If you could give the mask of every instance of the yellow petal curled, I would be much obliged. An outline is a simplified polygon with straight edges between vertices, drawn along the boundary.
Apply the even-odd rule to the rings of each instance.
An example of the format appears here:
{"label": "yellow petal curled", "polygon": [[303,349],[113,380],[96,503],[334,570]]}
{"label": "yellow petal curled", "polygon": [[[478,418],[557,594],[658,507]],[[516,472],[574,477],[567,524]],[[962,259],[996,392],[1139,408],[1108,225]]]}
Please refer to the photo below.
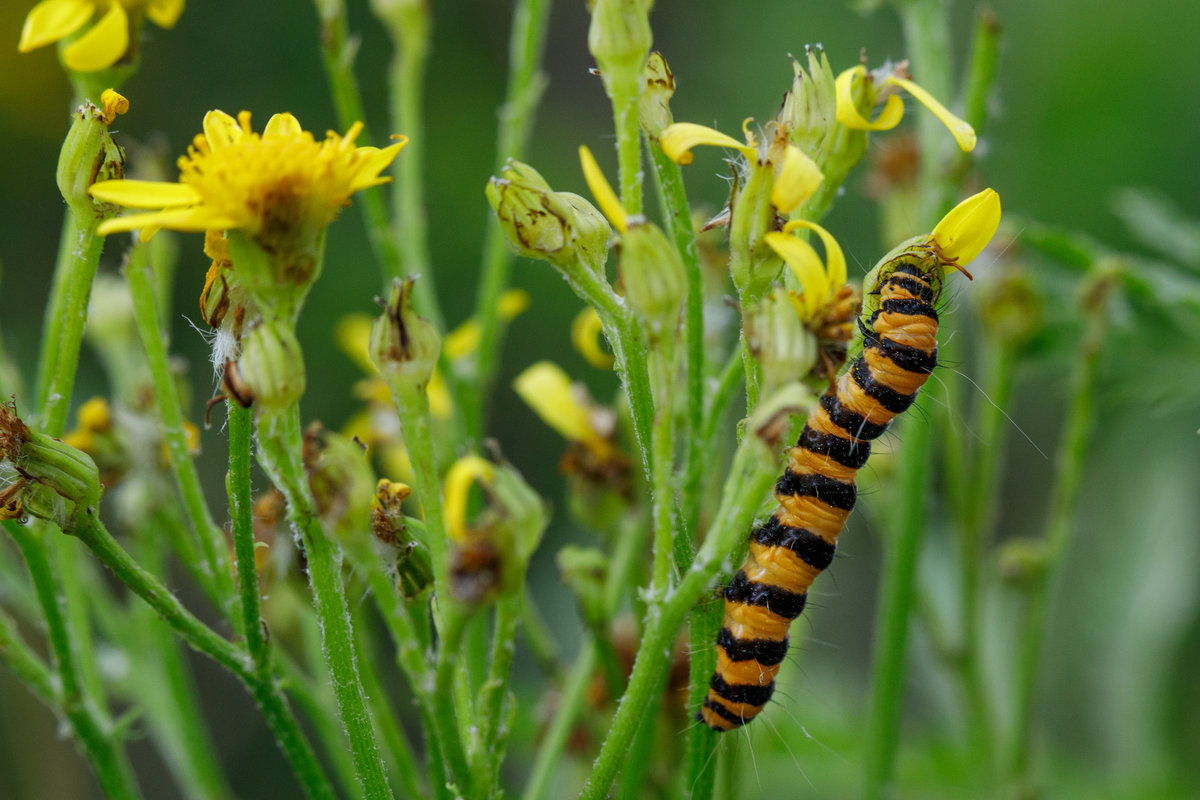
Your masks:
{"label": "yellow petal curled", "polygon": [[961,202],[938,223],[930,237],[937,246],[941,258],[959,267],[967,265],[987,246],[998,227],[1001,215],[1001,206],[998,194],[989,188]]}
{"label": "yellow petal curled", "polygon": [[854,99],[852,90],[854,78],[865,76],[865,66],[859,65],[842,72],[835,80],[836,102],[836,117],[838,122],[849,128],[859,130],[888,130],[894,128],[901,120],[904,110],[903,100],[895,95],[888,97],[883,110],[873,122],[863,117],[859,111]]}
{"label": "yellow petal curled", "polygon": [[591,424],[590,411],[582,402],[571,380],[561,368],[549,361],[541,361],[527,368],[515,380],[513,386],[517,393],[534,411],[545,422],[569,441],[584,442],[595,440],[597,436]]}
{"label": "yellow petal curled", "polygon": [[175,23],[184,10],[185,0],[150,0],[146,5],[146,14],[149,19],[160,27],[169,29],[173,27]]}
{"label": "yellow petal curled", "polygon": [[86,24],[94,15],[95,5],[91,0],[43,0],[30,11],[25,20],[17,50],[24,53],[62,39],[74,33]]}
{"label": "yellow petal curled", "polygon": [[446,475],[444,489],[444,510],[447,533],[452,541],[463,541],[466,537],[466,519],[470,489],[473,483],[478,481],[481,486],[491,486],[495,477],[495,466],[481,457],[472,454],[459,459],[451,467]]}
{"label": "yellow petal curled", "polygon": [[579,155],[585,180],[600,209],[618,232],[625,233],[627,229],[627,213],[621,204],[616,194],[604,176],[594,157],[586,146],[580,146]]}
{"label": "yellow petal curled", "polygon": [[820,258],[814,249],[808,243],[789,234],[769,231],[764,238],[767,243],[787,264],[803,288],[802,302],[803,306],[802,316],[807,320],[813,319],[828,296],[830,285]]}
{"label": "yellow petal curled", "polygon": [[784,226],[784,233],[789,233],[798,228],[803,228],[811,230],[817,233],[821,239],[826,252],[825,263],[825,269],[830,286],[830,290],[834,291],[847,281],[847,265],[843,251],[833,235],[821,226],[815,223],[804,220],[795,220]]}
{"label": "yellow petal curled", "polygon": [[817,190],[825,178],[817,164],[794,145],[788,145],[785,152],[784,162],[775,180],[772,190],[771,203],[781,213],[786,215],[808,200]]}
{"label": "yellow petal curled", "polygon": [[99,182],[90,187],[89,192],[94,199],[127,207],[138,208],[173,208],[187,206],[199,202],[201,196],[194,188],[186,184],[151,181],[117,179]]}
{"label": "yellow petal curled", "polygon": [[129,43],[129,25],[127,13],[120,2],[114,2],[96,24],[82,36],[62,50],[63,61],[69,69],[79,72],[91,72],[107,68],[119,60],[127,51]]}
{"label": "yellow petal curled", "polygon": [[692,148],[703,145],[729,148],[739,150],[749,158],[755,154],[755,148],[711,128],[693,123],[674,123],[663,130],[659,142],[664,154],[674,162],[685,165],[693,161]]}
{"label": "yellow petal curled", "polygon": [[894,76],[889,76],[887,81],[903,88],[924,105],[947,126],[963,151],[968,152],[974,149],[977,140],[975,131],[970,124],[953,114],[935,98],[921,86],[910,80]]}
{"label": "yellow petal curled", "polygon": [[600,337],[603,331],[601,320],[593,307],[587,306],[575,317],[571,327],[571,340],[578,352],[594,367],[601,369],[611,369],[614,363],[614,357],[609,353],[604,351],[600,345]]}
{"label": "yellow petal curled", "polygon": [[101,97],[104,119],[106,124],[111,124],[114,119],[119,115],[125,114],[128,110],[130,105],[128,99],[112,88],[103,90]]}

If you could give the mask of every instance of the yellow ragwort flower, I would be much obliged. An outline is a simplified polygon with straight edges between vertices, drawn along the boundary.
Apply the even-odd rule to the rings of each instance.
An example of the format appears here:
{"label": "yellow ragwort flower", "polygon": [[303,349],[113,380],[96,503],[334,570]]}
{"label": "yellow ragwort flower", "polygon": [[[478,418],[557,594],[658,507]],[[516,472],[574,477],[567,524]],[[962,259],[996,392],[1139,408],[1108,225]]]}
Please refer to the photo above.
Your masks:
{"label": "yellow ragwort flower", "polygon": [[408,140],[403,137],[387,148],[353,146],[363,126],[356,122],[343,137],[331,132],[319,142],[289,113],[274,114],[261,135],[250,129],[250,112],[242,111],[236,119],[217,109],[205,115],[202,134],[197,135],[186,156],[179,158],[179,183],[127,180],[97,182],[90,190],[94,198],[130,208],[159,209],[154,211],[113,218],[102,222],[98,232],[104,234],[141,229],[145,239],[159,228],[193,232],[240,229],[260,243],[286,248],[296,237],[305,238],[329,225],[354,192],[391,180],[380,175]]}
{"label": "yellow ragwort flower", "polygon": [[[863,79],[868,75],[865,67],[861,64],[842,72],[836,79],[836,115],[838,122],[850,128],[858,130],[890,130],[900,122],[904,111],[904,101],[896,94],[888,95],[883,109],[874,121],[863,118],[853,97],[853,87],[855,79]],[[947,126],[964,152],[970,152],[976,145],[976,134],[971,125],[953,114],[926,90],[911,80],[889,74],[884,78],[883,83],[893,85],[903,89],[923,104]]]}
{"label": "yellow ragwort flower", "polygon": [[[816,321],[847,280],[847,268],[844,253],[832,235],[822,227],[814,223],[802,220],[788,222],[782,232],[770,232],[764,237],[767,243],[787,264],[800,284],[802,293],[790,295],[800,317],[806,322]],[[824,245],[826,256],[824,263],[810,244],[790,234],[798,228],[805,228],[816,232]]]}
{"label": "yellow ragwort flower", "polygon": [[750,120],[743,121],[745,144],[714,129],[692,123],[676,123],[667,127],[660,136],[660,144],[667,157],[684,166],[693,160],[692,149],[697,146],[713,146],[739,150],[750,164],[774,163],[776,173],[771,192],[771,203],[781,213],[788,214],[814,195],[825,178],[817,164],[795,145],[786,144],[779,156],[778,145],[785,141],[777,137],[763,148],[749,129]]}
{"label": "yellow ragwort flower", "polygon": [[586,306],[573,320],[571,328],[571,341],[576,350],[594,367],[601,369],[611,369],[615,362],[614,356],[603,349],[600,344],[600,339],[603,333],[603,326],[598,314],[592,306]]}
{"label": "yellow ragwort flower", "polygon": [[26,18],[18,46],[18,51],[24,53],[80,34],[62,50],[63,63],[75,72],[92,72],[108,68],[123,58],[129,49],[131,40],[131,22],[135,27],[143,15],[162,28],[172,28],[184,9],[184,0],[43,0],[32,9]]}
{"label": "yellow ragwort flower", "polygon": [[470,487],[476,483],[483,487],[490,487],[495,479],[496,467],[490,462],[477,455],[470,454],[457,460],[448,471],[444,483],[444,515],[447,534],[452,541],[462,542],[468,539],[467,520]]}
{"label": "yellow ragwort flower", "polygon": [[963,268],[978,256],[991,240],[997,230],[1001,216],[1001,206],[998,194],[993,190],[988,188],[962,201],[937,224],[929,237],[929,242],[937,248],[938,256],[943,263],[956,268],[970,276]]}

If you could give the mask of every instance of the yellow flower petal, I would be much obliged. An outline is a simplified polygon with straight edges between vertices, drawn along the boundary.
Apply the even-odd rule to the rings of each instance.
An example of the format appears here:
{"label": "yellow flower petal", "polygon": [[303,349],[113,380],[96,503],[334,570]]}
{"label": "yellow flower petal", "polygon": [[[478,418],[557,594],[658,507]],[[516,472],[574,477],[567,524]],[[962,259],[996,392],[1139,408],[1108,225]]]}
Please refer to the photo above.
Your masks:
{"label": "yellow flower petal", "polygon": [[663,130],[659,141],[664,153],[674,162],[685,165],[693,161],[692,148],[703,145],[732,148],[740,151],[749,158],[755,155],[755,148],[711,128],[693,123],[674,123]]}
{"label": "yellow flower petal", "polygon": [[817,253],[808,243],[789,234],[776,232],[768,232],[765,237],[765,241],[787,264],[799,282],[803,290],[802,298],[804,309],[803,318],[810,321],[820,309],[829,292],[829,284],[824,267]]}
{"label": "yellow flower petal", "polygon": [[124,114],[128,111],[130,105],[128,99],[110,87],[102,92],[101,99],[105,123],[110,125],[116,116]]}
{"label": "yellow flower petal", "polygon": [[836,102],[836,117],[838,122],[849,128],[859,130],[888,130],[895,127],[900,121],[904,112],[904,102],[896,94],[888,97],[883,110],[873,122],[863,117],[859,111],[852,92],[854,78],[865,76],[865,66],[859,65],[842,72],[835,80]]}
{"label": "yellow flower petal", "polygon": [[427,396],[430,408],[430,413],[434,419],[445,420],[450,419],[453,413],[453,401],[447,385],[439,370],[435,369],[426,388]]}
{"label": "yellow flower petal", "polygon": [[772,190],[771,203],[781,213],[786,215],[808,200],[817,190],[825,178],[816,163],[794,145],[788,145],[785,152],[784,162],[775,180]]}
{"label": "yellow flower petal", "polygon": [[[482,328],[477,318],[471,317],[447,335],[443,343],[443,351],[450,360],[459,360],[473,354],[478,348],[482,333]],[[509,322],[528,308],[531,301],[529,294],[520,288],[503,292],[497,302],[498,317],[505,322]]]}
{"label": "yellow flower petal", "polygon": [[531,296],[524,289],[510,289],[502,293],[498,301],[498,312],[501,319],[507,322],[512,320],[528,309],[531,304]]}
{"label": "yellow flower petal", "polygon": [[342,351],[352,359],[359,368],[368,373],[375,373],[377,370],[369,355],[370,331],[374,321],[368,314],[357,313],[346,316],[339,320],[334,329],[335,340]]}
{"label": "yellow flower petal", "polygon": [[209,148],[214,151],[232,144],[240,140],[244,134],[243,130],[237,119],[223,111],[215,109],[206,113],[202,126],[204,136]]}
{"label": "yellow flower petal", "polygon": [[898,77],[893,75],[888,77],[887,81],[903,88],[935,114],[949,129],[964,152],[969,152],[974,149],[977,140],[975,131],[971,125],[953,114],[935,98],[921,86],[910,80]]}
{"label": "yellow flower petal", "polygon": [[625,233],[627,229],[627,214],[611,186],[607,181],[590,151],[586,146],[580,146],[579,155],[585,180],[600,209],[618,232]]}
{"label": "yellow flower petal", "polygon": [[[227,229],[239,227],[239,221],[219,214],[201,206],[191,208],[120,216],[103,221],[98,227],[97,232],[101,235],[150,228],[166,228],[186,232],[201,232],[212,229]],[[143,241],[149,238],[143,235]]]}
{"label": "yellow flower petal", "polygon": [[124,55],[129,45],[129,25],[127,13],[120,2],[113,2],[107,11],[93,27],[62,51],[63,62],[69,69],[79,72],[93,72],[110,67]]}
{"label": "yellow flower petal", "polygon": [[527,368],[514,381],[514,388],[518,394],[534,411],[540,418],[569,441],[587,442],[598,438],[591,424],[590,411],[581,401],[573,383],[561,368],[549,361],[541,361]]}
{"label": "yellow flower petal", "polygon": [[30,11],[25,20],[17,50],[24,53],[62,39],[74,33],[90,21],[95,11],[95,6],[93,0],[43,0]]}
{"label": "yellow flower petal", "polygon": [[159,27],[171,29],[184,10],[185,0],[149,0],[146,6],[146,16]]}
{"label": "yellow flower petal", "polygon": [[400,136],[398,142],[385,148],[364,147],[358,148],[356,152],[363,156],[351,184],[354,191],[390,181],[391,177],[380,177],[380,173],[390,165],[400,151],[408,142],[407,137]]}
{"label": "yellow flower petal", "polygon": [[269,120],[262,134],[263,138],[272,137],[287,137],[299,135],[304,132],[297,118],[289,112],[274,114]]}
{"label": "yellow flower petal", "polygon": [[828,278],[830,291],[835,291],[847,281],[847,263],[842,249],[832,234],[818,224],[804,220],[795,220],[784,226],[784,233],[789,233],[798,228],[805,228],[816,232],[821,239],[825,250],[825,272]]}
{"label": "yellow flower petal", "polygon": [[937,246],[940,258],[960,268],[970,263],[987,246],[998,227],[1001,215],[1001,206],[998,194],[989,188],[961,202],[938,223],[930,237]]}
{"label": "yellow flower petal", "polygon": [[482,486],[491,486],[495,477],[495,466],[481,457],[472,454],[459,459],[453,464],[447,473],[444,485],[444,515],[448,537],[454,541],[463,541],[466,537],[466,518],[471,485],[477,481]]}
{"label": "yellow flower petal", "polygon": [[600,343],[603,327],[597,312],[590,306],[586,306],[575,318],[571,327],[571,341],[575,347],[593,367],[600,369],[611,369],[615,362],[614,356],[602,349]]}
{"label": "yellow flower petal", "polygon": [[186,184],[135,180],[123,180],[119,179],[98,182],[88,189],[91,196],[98,200],[132,208],[172,208],[192,205],[200,201],[200,196],[194,188]]}

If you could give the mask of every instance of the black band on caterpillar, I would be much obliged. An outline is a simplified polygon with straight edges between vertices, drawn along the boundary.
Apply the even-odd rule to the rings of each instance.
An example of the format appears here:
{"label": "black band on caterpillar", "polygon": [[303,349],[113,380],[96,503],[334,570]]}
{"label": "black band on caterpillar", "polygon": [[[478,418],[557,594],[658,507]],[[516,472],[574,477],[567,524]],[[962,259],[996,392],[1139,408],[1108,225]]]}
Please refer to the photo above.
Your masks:
{"label": "black band on caterpillar", "polygon": [[909,408],[916,399],[916,394],[902,394],[878,382],[872,374],[871,369],[864,358],[858,358],[852,367],[850,374],[852,378],[865,393],[893,415],[901,413]]}
{"label": "black band on caterpillar", "polygon": [[750,581],[743,570],[739,570],[725,589],[725,599],[730,602],[763,607],[772,613],[789,621],[799,616],[805,607],[807,597],[806,593],[794,593],[780,586]]}
{"label": "black band on caterpillar", "polygon": [[880,424],[870,422],[863,416],[846,407],[832,391],[825,394],[820,398],[819,403],[834,424],[845,431],[851,436],[863,442],[873,441],[883,435],[888,426],[887,422]]}
{"label": "black band on caterpillar", "polygon": [[776,484],[775,490],[777,495],[790,496],[811,496],[832,507],[847,511],[853,508],[857,495],[856,486],[852,483],[847,483],[818,474],[796,474],[789,467]]}
{"label": "black band on caterpillar", "polygon": [[836,546],[827,542],[807,529],[787,526],[781,523],[776,516],[772,517],[754,533],[754,541],[761,545],[783,547],[793,552],[805,563],[817,570],[824,570],[831,564],[835,556]]}
{"label": "black band on caterpillar", "polygon": [[875,324],[878,314],[883,313],[910,316],[922,316],[937,321],[938,317],[937,312],[931,304],[922,300],[907,298],[885,299],[880,306],[880,311],[872,316],[871,323]]}
{"label": "black band on caterpillar", "polygon": [[740,639],[734,636],[727,627],[723,627],[717,636],[717,643],[725,652],[730,661],[743,661],[752,660],[764,666],[771,666],[781,663],[786,656],[788,645],[788,639],[777,640],[763,639]]}
{"label": "black band on caterpillar", "polygon": [[714,673],[710,683],[711,689],[721,698],[731,703],[743,703],[756,706],[763,706],[771,697],[774,690],[774,681],[764,685],[754,684],[731,684],[726,682],[719,673]]}
{"label": "black band on caterpillar", "polygon": [[864,337],[864,348],[877,350],[900,368],[910,372],[930,374],[937,365],[937,357],[936,350],[931,353],[891,340],[881,339],[873,337]]}
{"label": "black band on caterpillar", "polygon": [[[892,285],[904,290],[913,295],[925,303],[932,304],[934,293],[931,287],[922,280],[902,276],[898,274],[893,274],[889,281]],[[897,273],[901,271],[897,269]]]}
{"label": "black band on caterpillar", "polygon": [[[710,699],[706,699],[703,705],[704,708],[714,713],[728,723],[726,730],[742,726],[754,716],[748,718],[742,717],[732,712],[719,702]],[[702,715],[698,715],[698,718],[703,721]]]}
{"label": "black band on caterpillar", "polygon": [[870,443],[842,437],[833,434],[819,433],[806,425],[797,442],[797,446],[814,453],[827,456],[842,465],[855,470],[860,469],[866,462],[870,454]]}

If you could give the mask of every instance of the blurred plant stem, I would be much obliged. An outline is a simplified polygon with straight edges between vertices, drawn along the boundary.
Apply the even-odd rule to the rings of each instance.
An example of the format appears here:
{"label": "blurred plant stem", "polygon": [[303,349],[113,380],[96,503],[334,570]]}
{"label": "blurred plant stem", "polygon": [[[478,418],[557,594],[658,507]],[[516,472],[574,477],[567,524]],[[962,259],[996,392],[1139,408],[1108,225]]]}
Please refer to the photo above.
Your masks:
{"label": "blurred plant stem", "polygon": [[189,451],[183,424],[183,416],[176,380],[170,366],[165,334],[159,313],[156,278],[150,262],[151,249],[149,243],[139,243],[132,248],[125,270],[125,276],[130,290],[138,333],[145,349],[167,452],[175,482],[180,492],[192,536],[199,544],[201,558],[196,557],[193,538],[179,537],[187,549],[180,554],[195,578],[224,618],[231,620],[240,633],[250,636],[248,630],[240,630],[244,621],[229,604],[236,595],[233,579],[233,570],[223,532],[216,524],[205,499],[196,468]]}
{"label": "blurred plant stem", "polygon": [[1017,662],[1013,714],[1014,720],[1011,777],[1015,789],[1026,797],[1032,789],[1033,712],[1035,705],[1041,654],[1047,632],[1052,597],[1071,537],[1074,513],[1084,472],[1090,435],[1095,424],[1098,372],[1111,318],[1108,301],[1113,291],[1119,289],[1120,265],[1102,261],[1094,265],[1084,283],[1081,304],[1084,320],[1084,333],[1070,379],[1070,394],[1064,422],[1065,428],[1054,463],[1054,478],[1045,530],[1041,541],[1044,548],[1044,561],[1032,576],[1027,595],[1026,617]]}
{"label": "blurred plant stem", "polygon": [[342,558],[337,544],[330,539],[318,514],[301,461],[302,443],[298,404],[285,410],[260,416],[257,422],[260,464],[287,501],[288,518],[295,532],[302,538],[316,613],[321,625],[323,654],[332,679],[342,724],[349,739],[358,778],[368,799],[392,797],[386,780],[370,714],[356,664],[355,651],[341,568]]}
{"label": "blurred plant stem", "polygon": [[592,635],[585,640],[577,657],[565,679],[554,715],[535,754],[528,781],[521,800],[540,800],[545,796],[552,774],[557,766],[577,718],[586,700],[587,689],[593,675],[596,663],[596,637]]}
{"label": "blurred plant stem", "polygon": [[[499,109],[495,169],[498,175],[507,159],[524,160],[537,110],[547,82],[542,66],[551,0],[518,0],[514,9],[509,46],[509,73],[505,102]],[[478,442],[486,429],[486,399],[494,379],[503,342],[504,324],[499,315],[499,298],[509,284],[513,255],[509,248],[506,235],[494,215],[489,213],[487,219],[481,274],[474,315],[480,326],[480,343],[469,377],[463,384],[460,396],[468,437]]]}

